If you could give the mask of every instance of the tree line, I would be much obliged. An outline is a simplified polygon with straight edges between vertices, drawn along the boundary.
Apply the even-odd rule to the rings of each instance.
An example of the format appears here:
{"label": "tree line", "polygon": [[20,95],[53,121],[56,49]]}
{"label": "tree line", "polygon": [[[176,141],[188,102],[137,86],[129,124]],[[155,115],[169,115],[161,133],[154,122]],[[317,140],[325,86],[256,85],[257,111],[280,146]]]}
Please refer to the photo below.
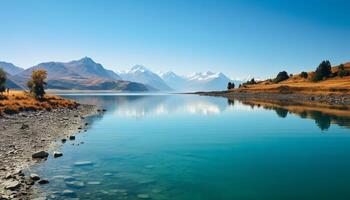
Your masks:
{"label": "tree line", "polygon": [[[299,74],[299,78],[300,77],[304,79],[308,79],[308,77],[310,81],[317,82],[333,77],[339,77],[350,76],[350,71],[345,69],[344,64],[339,64],[341,65],[337,66],[338,70],[336,72],[332,72],[332,69],[330,61],[326,60],[320,63],[314,72],[308,73],[304,71]],[[293,76],[293,74],[289,74],[285,71],[280,71],[274,79],[269,79],[267,80],[274,83],[278,83],[286,80]],[[252,79],[247,81],[247,82],[240,84],[239,84],[238,88],[245,87],[246,85],[250,85],[257,84],[257,83],[253,77]],[[229,90],[234,88],[236,86],[230,82],[229,81],[227,88]]]}

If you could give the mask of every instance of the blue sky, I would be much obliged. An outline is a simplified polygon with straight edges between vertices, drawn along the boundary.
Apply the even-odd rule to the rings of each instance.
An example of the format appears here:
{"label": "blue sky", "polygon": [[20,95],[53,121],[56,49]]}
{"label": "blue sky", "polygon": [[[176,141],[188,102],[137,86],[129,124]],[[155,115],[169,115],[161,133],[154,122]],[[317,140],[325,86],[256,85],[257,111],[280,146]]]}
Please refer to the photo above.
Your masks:
{"label": "blue sky", "polygon": [[199,71],[221,71],[233,77],[245,77],[249,75],[257,77],[270,77],[283,69],[291,73],[314,69],[322,60],[328,59],[334,64],[350,61],[350,16],[348,12],[350,1],[334,1],[310,0],[306,1],[268,0],[247,0],[241,1],[209,0],[133,0],[123,1],[113,0],[97,1],[39,0],[0,0],[0,60],[11,62],[26,68],[45,61],[68,61],[88,56],[107,67],[114,70],[124,69],[136,64],[141,64],[155,71],[166,71],[170,70],[183,74]]}

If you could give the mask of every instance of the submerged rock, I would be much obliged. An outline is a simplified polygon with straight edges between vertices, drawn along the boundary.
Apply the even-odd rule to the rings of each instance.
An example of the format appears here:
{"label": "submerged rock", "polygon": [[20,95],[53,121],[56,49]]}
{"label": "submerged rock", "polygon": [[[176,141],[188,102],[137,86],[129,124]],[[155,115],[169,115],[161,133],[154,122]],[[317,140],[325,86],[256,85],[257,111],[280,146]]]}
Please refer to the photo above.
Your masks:
{"label": "submerged rock", "polygon": [[71,190],[65,190],[62,192],[62,196],[69,197],[76,197],[77,196],[75,192]]}
{"label": "submerged rock", "polygon": [[140,199],[150,199],[151,197],[147,194],[139,194],[136,196]]}
{"label": "submerged rock", "polygon": [[40,151],[32,154],[32,158],[47,158],[49,155],[50,154],[44,151]]}
{"label": "submerged rock", "polygon": [[104,176],[112,176],[114,174],[110,173],[105,173]]}
{"label": "submerged rock", "polygon": [[75,162],[74,165],[75,166],[89,166],[95,164],[93,162],[89,161],[77,161],[79,162]]}
{"label": "submerged rock", "polygon": [[89,185],[99,185],[102,183],[98,181],[90,181],[86,183]]}
{"label": "submerged rock", "polygon": [[80,181],[71,181],[69,182],[65,182],[67,186],[74,188],[81,188],[85,187],[85,186],[84,182]]}
{"label": "submerged rock", "polygon": [[75,140],[75,136],[73,135],[71,136],[69,136],[70,141],[71,140]]}

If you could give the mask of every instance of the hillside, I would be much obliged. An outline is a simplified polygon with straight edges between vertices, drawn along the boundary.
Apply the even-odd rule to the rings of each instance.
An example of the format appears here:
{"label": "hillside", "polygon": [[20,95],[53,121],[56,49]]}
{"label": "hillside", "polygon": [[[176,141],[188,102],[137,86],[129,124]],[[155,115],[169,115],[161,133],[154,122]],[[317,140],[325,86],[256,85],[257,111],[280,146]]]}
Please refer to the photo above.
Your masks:
{"label": "hillside", "polygon": [[23,71],[24,71],[24,69],[20,67],[14,65],[14,64],[6,62],[0,61],[0,68],[1,68],[8,73],[8,74],[13,75],[17,74]]}
{"label": "hillside", "polygon": [[[270,80],[261,81],[254,84],[249,84],[239,88],[232,90],[238,92],[255,92],[262,93],[260,92],[269,93],[284,93],[286,94],[291,93],[314,94],[321,94],[319,95],[328,94],[350,94],[350,76],[338,77],[340,76],[331,77],[324,80],[318,82],[314,82],[309,79],[311,78],[302,78],[299,74],[295,74],[286,80],[278,83],[275,83]],[[350,62],[344,64],[344,70],[350,70]],[[334,66],[336,67],[332,67],[332,73],[337,73],[339,69],[338,70],[338,66]],[[312,77],[315,72],[308,72],[308,77]]]}
{"label": "hillside", "polygon": [[12,77],[11,80],[18,83],[23,87],[26,87],[26,83],[29,79],[33,70],[43,69],[47,71],[48,75],[47,87],[48,89],[77,90],[105,90],[128,91],[147,91],[150,89],[143,84],[129,81],[125,81],[121,80],[122,78],[112,71],[105,69],[101,64],[94,62],[91,58],[86,57],[82,58],[82,59],[65,63],[63,62],[51,62],[41,63],[37,65],[25,70],[18,74]]}

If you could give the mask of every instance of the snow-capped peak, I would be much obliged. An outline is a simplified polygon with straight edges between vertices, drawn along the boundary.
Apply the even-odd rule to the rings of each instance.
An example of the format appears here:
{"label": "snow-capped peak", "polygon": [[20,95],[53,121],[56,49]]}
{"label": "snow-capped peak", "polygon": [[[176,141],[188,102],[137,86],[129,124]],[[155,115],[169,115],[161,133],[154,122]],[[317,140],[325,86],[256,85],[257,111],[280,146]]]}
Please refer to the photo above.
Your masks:
{"label": "snow-capped peak", "polygon": [[149,70],[145,67],[141,65],[136,65],[132,67],[129,72],[133,72],[131,73],[138,72],[148,72]]}

